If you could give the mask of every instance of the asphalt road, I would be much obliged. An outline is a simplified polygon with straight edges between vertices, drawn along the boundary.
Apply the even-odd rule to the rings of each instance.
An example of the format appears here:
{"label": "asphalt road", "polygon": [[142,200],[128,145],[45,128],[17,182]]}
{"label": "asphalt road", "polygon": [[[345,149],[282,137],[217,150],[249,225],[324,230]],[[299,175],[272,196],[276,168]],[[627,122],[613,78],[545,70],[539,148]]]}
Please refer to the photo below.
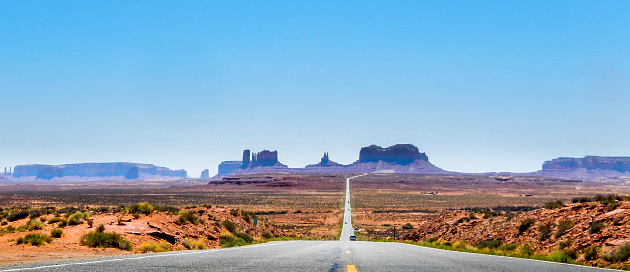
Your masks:
{"label": "asphalt road", "polygon": [[5,271],[87,271],[93,272],[102,271],[352,271],[517,271],[541,271],[559,272],[604,271],[604,269],[513,258],[448,251],[399,243],[391,243],[348,241],[353,233],[349,192],[350,178],[346,182],[346,195],[344,213],[344,224],[340,241],[298,241],[276,242],[233,248],[197,251],[185,251],[102,258],[78,261],[60,261],[56,263],[38,264],[0,268],[0,272]]}

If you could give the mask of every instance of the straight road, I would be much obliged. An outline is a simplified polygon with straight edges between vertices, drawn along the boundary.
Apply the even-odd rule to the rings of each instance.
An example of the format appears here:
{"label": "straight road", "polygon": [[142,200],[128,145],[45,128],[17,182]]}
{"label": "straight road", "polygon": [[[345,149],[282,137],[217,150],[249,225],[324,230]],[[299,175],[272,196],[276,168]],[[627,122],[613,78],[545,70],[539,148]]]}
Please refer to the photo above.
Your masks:
{"label": "straight road", "polygon": [[186,251],[150,254],[141,254],[132,256],[100,258],[80,261],[61,261],[54,263],[0,268],[0,272],[7,271],[87,271],[91,272],[146,271],[331,271],[453,271],[535,271],[568,272],[607,271],[604,269],[513,258],[448,251],[399,243],[391,243],[348,241],[353,232],[351,217],[350,180],[356,177],[346,179],[346,193],[344,201],[344,220],[340,241],[298,241],[276,242],[233,248],[197,251]]}
{"label": "straight road", "polygon": [[351,179],[363,176],[368,174],[363,174],[346,179],[346,184],[344,204],[344,212],[342,230],[340,238],[340,241],[349,241],[349,237],[354,235],[354,229],[352,225],[351,203],[350,192],[350,181]]}

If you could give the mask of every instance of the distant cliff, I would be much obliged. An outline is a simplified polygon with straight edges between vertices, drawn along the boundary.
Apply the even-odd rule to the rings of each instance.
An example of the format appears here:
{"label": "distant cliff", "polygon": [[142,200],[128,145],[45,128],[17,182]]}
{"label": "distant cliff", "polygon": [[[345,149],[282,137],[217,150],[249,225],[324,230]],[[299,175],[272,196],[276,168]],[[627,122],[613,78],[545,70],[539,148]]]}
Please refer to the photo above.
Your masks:
{"label": "distant cliff", "polygon": [[586,156],[583,158],[561,157],[545,162],[542,166],[542,170],[535,173],[544,176],[567,178],[574,178],[587,179],[601,177],[601,178],[612,177],[630,176],[630,157],[614,157],[592,156]]}
{"label": "distant cliff", "polygon": [[429,161],[426,153],[420,153],[416,146],[409,144],[396,144],[398,145],[391,146],[387,148],[383,148],[379,146],[373,145],[361,148],[359,156],[359,162],[362,163],[375,162],[382,161],[394,163],[401,165],[408,165],[417,160]]}
{"label": "distant cliff", "polygon": [[312,164],[302,168],[289,168],[278,161],[278,152],[265,150],[257,153],[252,153],[248,150],[243,151],[243,160],[239,169],[230,172],[224,171],[220,171],[217,177],[258,173],[265,172],[319,173],[410,173],[433,174],[444,174],[448,172],[428,162],[428,156],[424,153],[420,153],[416,146],[409,144],[399,144],[385,148],[374,145],[362,148],[359,154],[359,160],[349,165],[342,165],[329,159],[329,155],[326,151],[318,164]]}
{"label": "distant cliff", "polygon": [[242,165],[242,161],[224,161],[220,163],[218,167],[218,175],[223,175],[228,174],[232,172],[237,169],[239,169]]}
{"label": "distant cliff", "polygon": [[120,162],[114,163],[85,163],[75,164],[53,165],[19,165],[15,167],[12,176],[16,178],[33,176],[39,179],[43,179],[48,180],[57,177],[119,177],[125,177],[129,179],[135,179],[141,174],[154,176],[175,177],[187,178],[187,173],[184,169],[178,170],[172,170],[165,167],[161,167],[150,164],[144,164]]}

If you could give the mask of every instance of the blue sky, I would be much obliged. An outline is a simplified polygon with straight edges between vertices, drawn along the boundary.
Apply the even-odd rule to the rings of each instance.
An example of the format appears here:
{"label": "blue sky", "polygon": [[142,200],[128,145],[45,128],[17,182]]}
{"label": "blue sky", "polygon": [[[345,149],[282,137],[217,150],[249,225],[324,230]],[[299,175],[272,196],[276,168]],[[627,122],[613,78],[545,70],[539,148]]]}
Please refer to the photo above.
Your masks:
{"label": "blue sky", "polygon": [[0,167],[35,163],[58,164],[67,163],[125,161],[149,163],[187,171],[194,177],[207,167],[213,174],[221,160],[239,160],[243,148],[279,150],[279,160],[293,168],[317,162],[324,152],[329,152],[332,160],[346,164],[357,160],[360,147],[375,144],[384,146],[410,142],[426,153],[432,163],[447,170],[471,172],[502,171],[536,171],[544,161],[561,156],[630,156],[630,49],[630,1],[183,1],[1,1],[0,6]]}

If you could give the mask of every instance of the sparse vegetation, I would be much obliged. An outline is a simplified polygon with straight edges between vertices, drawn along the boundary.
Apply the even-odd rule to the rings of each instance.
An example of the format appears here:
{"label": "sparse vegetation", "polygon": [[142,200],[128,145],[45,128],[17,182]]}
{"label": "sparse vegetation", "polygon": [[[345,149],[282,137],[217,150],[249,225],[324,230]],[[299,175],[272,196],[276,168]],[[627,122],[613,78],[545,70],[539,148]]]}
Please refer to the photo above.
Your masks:
{"label": "sparse vegetation", "polygon": [[549,223],[539,225],[539,232],[540,230],[539,240],[542,241],[546,240],[550,236],[553,224],[549,222]]}
{"label": "sparse vegetation", "polygon": [[625,262],[630,256],[630,244],[625,244],[616,249],[616,250],[602,256],[604,260],[611,262]]}
{"label": "sparse vegetation", "polygon": [[604,223],[600,221],[595,221],[597,222],[593,222],[589,225],[588,230],[589,234],[593,234],[597,233],[604,227]]}
{"label": "sparse vegetation", "polygon": [[52,238],[40,233],[30,233],[32,234],[27,234],[26,236],[18,238],[16,241],[16,244],[30,244],[34,246],[39,246],[45,244],[43,243],[48,243],[52,242]]}
{"label": "sparse vegetation", "polygon": [[56,217],[53,217],[49,219],[48,219],[47,223],[50,224],[58,223],[59,222],[63,220],[61,217],[54,216]]}
{"label": "sparse vegetation", "polygon": [[160,241],[159,243],[147,242],[143,243],[138,249],[138,251],[142,253],[153,252],[157,253],[158,252],[166,252],[170,250],[171,244],[165,241]]}
{"label": "sparse vegetation", "polygon": [[564,250],[566,248],[571,246],[572,242],[571,240],[564,240],[566,241],[562,241],[558,243],[558,245],[560,250]]}
{"label": "sparse vegetation", "polygon": [[555,209],[563,207],[564,203],[561,201],[560,200],[556,200],[556,201],[546,203],[544,206],[544,208],[549,209]]}
{"label": "sparse vegetation", "polygon": [[77,225],[81,224],[87,220],[88,218],[89,220],[89,213],[85,212],[82,212],[78,211],[68,217],[67,221],[68,225]]}
{"label": "sparse vegetation", "polygon": [[124,250],[131,250],[133,246],[130,242],[126,240],[123,236],[114,232],[107,233],[103,232],[90,232],[80,237],[80,244],[90,247],[116,248]]}
{"label": "sparse vegetation", "polygon": [[232,235],[221,235],[220,237],[220,241],[221,247],[225,248],[237,246],[241,246],[246,245],[246,243],[242,238],[236,237]]}
{"label": "sparse vegetation", "polygon": [[477,248],[482,249],[489,248],[487,249],[492,249],[500,247],[502,244],[502,242],[503,241],[491,239],[493,240],[487,240],[480,242],[474,246]]}
{"label": "sparse vegetation", "polygon": [[12,222],[22,219],[26,218],[30,215],[29,214],[28,210],[19,210],[21,211],[17,211],[9,213],[6,217],[7,221]]}
{"label": "sparse vegetation", "polygon": [[236,232],[236,225],[234,223],[227,219],[226,219],[222,222],[222,226],[228,230],[229,232],[234,233]]}
{"label": "sparse vegetation", "polygon": [[554,236],[556,239],[559,238],[566,233],[569,229],[573,227],[574,225],[573,221],[569,219],[566,219],[559,222],[557,231]]}
{"label": "sparse vegetation", "polygon": [[194,224],[198,224],[198,216],[196,212],[192,211],[181,211],[179,217],[179,221],[181,224],[185,224],[189,223]]}
{"label": "sparse vegetation", "polygon": [[409,223],[407,223],[403,225],[402,228],[402,229],[409,230],[414,229],[413,225]]}
{"label": "sparse vegetation", "polygon": [[253,237],[250,236],[250,235],[243,233],[235,233],[234,235],[239,238],[244,239],[242,240],[246,242],[244,243],[253,243],[254,241]]}
{"label": "sparse vegetation", "polygon": [[57,228],[50,230],[51,237],[56,238],[60,238],[63,234],[63,230]]}
{"label": "sparse vegetation", "polygon": [[185,239],[181,241],[182,245],[188,249],[194,250],[197,249],[202,250],[206,248],[206,243],[208,242],[204,239],[202,239],[195,241],[189,239]]}
{"label": "sparse vegetation", "polygon": [[520,224],[518,228],[518,235],[520,235],[529,229],[535,222],[533,219],[524,219]]}
{"label": "sparse vegetation", "polygon": [[147,202],[142,202],[135,204],[131,205],[128,209],[130,213],[135,214],[143,214],[148,215],[154,212],[155,211],[155,207]]}
{"label": "sparse vegetation", "polygon": [[588,261],[594,260],[598,258],[599,254],[599,248],[598,248],[594,246],[588,246],[584,251],[584,259]]}

